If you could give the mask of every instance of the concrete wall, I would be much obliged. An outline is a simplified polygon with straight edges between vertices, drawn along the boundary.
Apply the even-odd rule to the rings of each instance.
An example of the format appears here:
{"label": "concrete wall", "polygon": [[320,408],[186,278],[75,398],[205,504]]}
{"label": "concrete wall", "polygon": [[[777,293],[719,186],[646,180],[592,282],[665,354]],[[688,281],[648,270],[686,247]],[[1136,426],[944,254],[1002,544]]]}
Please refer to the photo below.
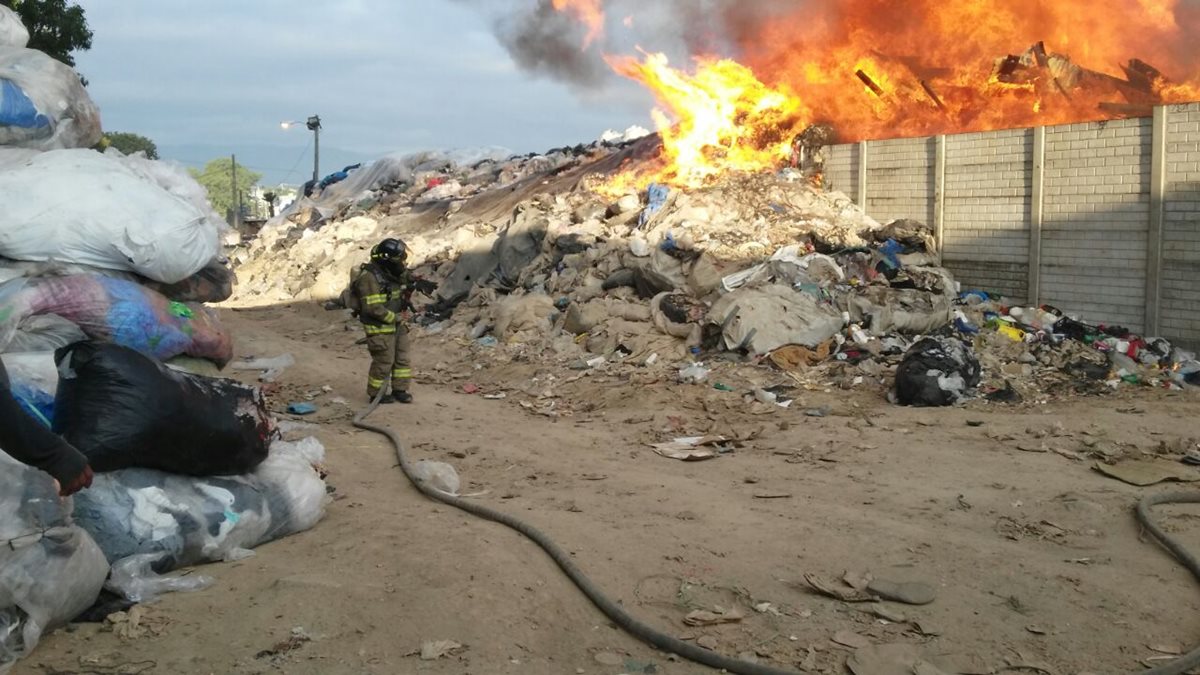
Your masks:
{"label": "concrete wall", "polygon": [[1165,210],[1162,236],[1161,323],[1163,333],[1188,340],[1191,344],[1200,346],[1200,237],[1200,105],[1170,106],[1166,117],[1165,178],[1164,194]]}
{"label": "concrete wall", "polygon": [[1001,293],[1017,302],[1047,303],[1092,322],[1124,325],[1138,332],[1164,336],[1191,346],[1200,346],[1200,103],[1159,108],[1148,118],[834,146],[829,149],[825,175],[832,188],[847,193],[880,222],[907,217],[935,224],[944,263],[966,287]]}
{"label": "concrete wall", "polygon": [[1042,230],[1041,301],[1107,322],[1143,330],[1145,325],[1147,240],[1150,222],[1151,121],[1145,118],[1097,124],[1081,124],[1046,128],[1044,203],[1045,218]]}
{"label": "concrete wall", "polygon": [[944,219],[943,224],[943,258],[966,288],[981,288],[1018,298],[1027,298],[1033,131],[1029,130],[1013,130],[992,133],[959,135],[946,138]]}

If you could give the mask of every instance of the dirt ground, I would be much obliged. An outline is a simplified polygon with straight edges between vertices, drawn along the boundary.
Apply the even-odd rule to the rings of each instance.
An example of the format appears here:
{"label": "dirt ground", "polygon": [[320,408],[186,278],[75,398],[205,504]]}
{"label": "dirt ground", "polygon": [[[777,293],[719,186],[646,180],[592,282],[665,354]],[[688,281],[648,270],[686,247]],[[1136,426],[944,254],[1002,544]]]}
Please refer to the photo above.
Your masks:
{"label": "dirt ground", "polygon": [[[475,498],[529,520],[574,554],[579,565],[626,608],[655,626],[727,653],[813,673],[842,673],[854,645],[904,643],[956,658],[959,672],[1115,673],[1141,670],[1146,659],[1191,646],[1200,635],[1200,596],[1195,583],[1160,547],[1140,538],[1131,510],[1139,495],[1169,487],[1135,488],[1094,472],[1091,460],[1071,458],[1086,442],[1146,448],[1196,435],[1196,396],[1127,389],[1110,396],[1014,407],[974,403],[964,408],[925,410],[892,407],[874,390],[802,390],[791,409],[770,409],[708,386],[684,386],[648,375],[616,376],[548,368],[536,355],[501,365],[474,358],[466,345],[418,334],[416,404],[386,407],[378,416],[409,439],[412,456],[454,463]],[[315,390],[317,436],[326,444],[335,497],[316,529],[263,547],[249,560],[204,567],[217,584],[204,592],[168,595],[146,609],[150,634],[125,641],[94,623],[56,632],[13,671],[18,675],[84,673],[329,673],[530,674],[704,673],[713,671],[665,656],[616,629],[576,590],[537,547],[513,532],[424,499],[406,482],[382,438],[350,428],[352,408],[361,405],[368,358],[355,333],[311,305],[223,312],[238,341],[239,356],[293,353],[299,362],[282,376],[275,408]],[[806,573],[837,581],[846,574],[929,583],[937,590],[934,603],[917,607],[884,602],[888,621],[869,608],[816,595],[803,583]],[[659,456],[646,443],[706,431],[750,439],[712,461],[683,462]],[[1195,512],[1167,508],[1162,512],[1169,529],[1200,551],[1200,523]],[[547,383],[546,372],[558,378],[555,418],[520,406]],[[684,625],[685,614],[718,608],[741,612],[742,620],[710,627]],[[731,366],[718,374],[734,386],[779,379],[767,369]],[[420,660],[422,643],[451,639],[464,647],[437,660]],[[464,382],[507,397],[498,401],[462,392]],[[824,418],[804,414],[826,405]]]}

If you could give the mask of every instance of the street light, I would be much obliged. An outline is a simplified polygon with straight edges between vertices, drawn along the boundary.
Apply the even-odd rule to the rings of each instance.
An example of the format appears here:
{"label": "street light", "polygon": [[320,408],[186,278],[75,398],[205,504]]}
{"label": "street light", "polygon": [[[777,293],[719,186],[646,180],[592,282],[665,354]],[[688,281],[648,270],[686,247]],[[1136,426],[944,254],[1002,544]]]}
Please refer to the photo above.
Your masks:
{"label": "street light", "polygon": [[[319,180],[319,135],[321,127],[321,121],[318,115],[311,116],[303,123],[309,131],[313,131],[314,135],[314,148],[313,185],[315,186]],[[280,124],[282,129],[287,130],[302,123],[298,121],[285,121]]]}

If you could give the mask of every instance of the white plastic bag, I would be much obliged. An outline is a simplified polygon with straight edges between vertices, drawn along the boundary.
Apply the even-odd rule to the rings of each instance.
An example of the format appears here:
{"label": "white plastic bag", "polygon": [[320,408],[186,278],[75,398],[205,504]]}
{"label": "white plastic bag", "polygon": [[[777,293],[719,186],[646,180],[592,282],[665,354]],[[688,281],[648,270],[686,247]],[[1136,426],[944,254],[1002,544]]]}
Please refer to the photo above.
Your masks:
{"label": "white plastic bag", "polygon": [[8,111],[0,119],[0,146],[8,145],[43,150],[92,147],[100,141],[102,134],[99,111],[91,99],[78,74],[70,67],[37,50],[0,46],[0,110]]}
{"label": "white plastic bag", "polygon": [[205,267],[218,253],[220,223],[182,197],[172,194],[116,158],[89,150],[59,150],[38,154],[22,164],[0,167],[0,201],[5,207],[0,223],[0,256],[29,261],[53,260],[137,273],[147,278],[169,284],[179,282]]}
{"label": "white plastic bag", "polygon": [[30,36],[28,31],[15,11],[0,4],[0,47],[23,48],[27,46]]}
{"label": "white plastic bag", "polygon": [[274,382],[286,370],[296,363],[294,356],[290,353],[285,353],[278,356],[269,358],[263,357],[235,362],[231,366],[233,370],[246,371],[263,371],[258,380],[265,382]]}
{"label": "white plastic bag", "polygon": [[460,480],[455,468],[447,463],[425,460],[420,460],[413,466],[414,476],[418,481],[428,484],[437,490],[453,496],[459,496]]}
{"label": "white plastic bag", "polygon": [[224,219],[213,210],[205,189],[189,173],[184,165],[170,160],[152,160],[145,157],[142,152],[126,155],[113,147],[109,147],[103,154],[120,162],[125,166],[173,195],[184,200],[201,212],[206,214],[210,221],[222,230],[228,229]]}
{"label": "white plastic bag", "polygon": [[191,592],[205,589],[213,585],[215,579],[204,575],[166,575],[160,574],[154,570],[167,556],[162,553],[150,553],[133,555],[113,563],[109,580],[105,583],[105,588],[135,603],[146,603],[151,602],[164,593],[175,592]]}
{"label": "white plastic bag", "polygon": [[0,673],[6,672],[14,662],[34,649],[43,634],[67,623],[91,606],[99,595],[109,568],[103,554],[89,535],[73,523],[70,516],[71,500],[59,498],[54,482],[48,475],[19,463],[0,451]]}
{"label": "white plastic bag", "polygon": [[97,475],[92,487],[75,497],[75,516],[80,526],[90,532],[108,559],[114,561],[138,554],[156,554],[164,557],[154,565],[159,573],[183,566],[220,561],[267,542],[312,528],[323,516],[327,495],[324,482],[314,465],[324,458],[324,448],[313,438],[296,443],[274,442],[269,456],[252,474],[241,476],[195,478],[142,469],[129,469]]}

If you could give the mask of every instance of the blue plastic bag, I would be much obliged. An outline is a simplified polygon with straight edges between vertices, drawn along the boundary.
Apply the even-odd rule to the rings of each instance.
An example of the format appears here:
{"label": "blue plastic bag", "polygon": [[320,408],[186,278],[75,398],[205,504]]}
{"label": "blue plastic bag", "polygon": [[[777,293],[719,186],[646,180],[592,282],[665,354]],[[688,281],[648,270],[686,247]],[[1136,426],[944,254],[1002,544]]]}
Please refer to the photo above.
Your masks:
{"label": "blue plastic bag", "polygon": [[51,119],[37,110],[36,106],[23,89],[9,79],[0,78],[0,125],[28,129],[49,129],[51,125]]}

